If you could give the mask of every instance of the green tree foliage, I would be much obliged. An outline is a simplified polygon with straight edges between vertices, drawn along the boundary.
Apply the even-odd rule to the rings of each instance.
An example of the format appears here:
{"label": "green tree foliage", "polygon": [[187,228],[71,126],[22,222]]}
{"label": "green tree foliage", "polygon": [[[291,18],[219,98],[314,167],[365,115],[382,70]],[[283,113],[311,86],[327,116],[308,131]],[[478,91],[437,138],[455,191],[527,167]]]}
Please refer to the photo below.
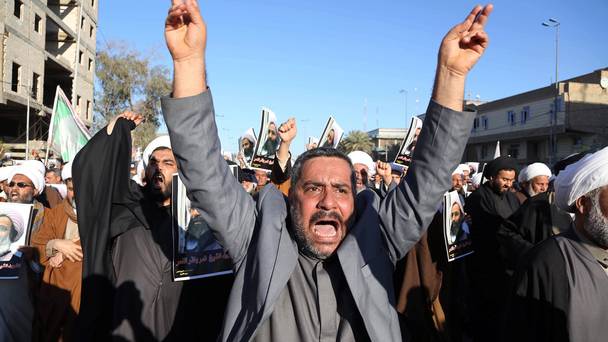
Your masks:
{"label": "green tree foliage", "polygon": [[171,89],[171,83],[168,69],[162,66],[151,66],[150,56],[143,56],[140,52],[128,47],[123,43],[112,42],[97,50],[96,71],[97,83],[95,88],[94,123],[94,128],[99,129],[116,116],[127,110],[142,114],[146,120],[133,133],[133,142],[134,146],[144,147],[156,136],[156,132],[161,123],[161,117],[160,98],[170,93]]}
{"label": "green tree foliage", "polygon": [[349,132],[347,136],[343,139],[340,142],[338,149],[345,153],[349,153],[353,151],[358,150],[365,152],[371,155],[373,147],[373,143],[371,139],[366,132],[355,130]]}

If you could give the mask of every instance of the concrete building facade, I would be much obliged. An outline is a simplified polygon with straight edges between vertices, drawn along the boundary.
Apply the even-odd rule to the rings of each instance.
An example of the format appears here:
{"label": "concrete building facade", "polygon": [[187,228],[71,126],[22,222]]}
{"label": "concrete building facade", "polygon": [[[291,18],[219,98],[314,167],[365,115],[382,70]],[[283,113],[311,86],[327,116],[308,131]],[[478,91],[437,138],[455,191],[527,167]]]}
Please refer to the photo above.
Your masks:
{"label": "concrete building facade", "polygon": [[600,148],[608,145],[608,67],[580,76],[559,82],[559,93],[554,85],[541,88],[494,101],[484,103],[476,106],[478,113],[473,126],[471,137],[468,142],[463,159],[467,161],[488,161],[492,159],[497,141],[501,142],[501,155],[510,155],[515,158],[523,165],[538,161],[552,163],[573,153]]}
{"label": "concrete building facade", "polygon": [[97,24],[98,0],[0,0],[0,26],[1,40],[0,49],[2,84],[0,95],[0,139],[15,151],[25,144],[27,111],[28,105],[30,110],[30,140],[34,141],[32,146],[41,146],[41,142],[46,140],[49,122],[57,85],[60,86],[85,124],[91,126],[93,114],[93,84],[94,80]]}
{"label": "concrete building facade", "polygon": [[374,145],[372,152],[372,159],[377,160],[389,161],[391,162],[395,160],[399,148],[408,130],[404,128],[378,128],[367,132],[368,135],[371,139]]}

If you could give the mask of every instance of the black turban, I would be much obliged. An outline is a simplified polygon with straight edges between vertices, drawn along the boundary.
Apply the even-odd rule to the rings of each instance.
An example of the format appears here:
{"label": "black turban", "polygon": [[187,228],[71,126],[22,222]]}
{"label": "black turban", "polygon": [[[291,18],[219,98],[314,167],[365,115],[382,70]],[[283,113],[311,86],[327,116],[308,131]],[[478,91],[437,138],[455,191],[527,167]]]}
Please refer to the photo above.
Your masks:
{"label": "black turban", "polygon": [[514,170],[517,174],[518,170],[518,166],[516,161],[514,158],[507,156],[502,156],[493,160],[486,165],[483,172],[483,176],[487,179],[495,176],[502,170]]}

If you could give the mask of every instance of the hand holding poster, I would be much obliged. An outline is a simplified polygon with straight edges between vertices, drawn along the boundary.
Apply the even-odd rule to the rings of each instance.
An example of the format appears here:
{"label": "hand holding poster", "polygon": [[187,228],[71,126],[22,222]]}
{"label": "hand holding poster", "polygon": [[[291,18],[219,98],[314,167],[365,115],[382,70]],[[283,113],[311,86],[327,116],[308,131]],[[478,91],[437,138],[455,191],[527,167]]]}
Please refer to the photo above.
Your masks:
{"label": "hand holding poster", "polygon": [[448,261],[452,261],[470,254],[473,253],[472,244],[470,237],[469,227],[465,219],[465,214],[463,210],[463,205],[457,192],[453,191],[445,194],[443,204],[443,219],[444,237]]}
{"label": "hand holding poster", "polygon": [[396,156],[395,163],[405,167],[409,167],[411,162],[412,156],[422,127],[423,121],[416,117],[411,118],[411,123],[407,133],[400,147],[398,155]]}
{"label": "hand holding poster", "polygon": [[33,205],[27,204],[0,202],[0,279],[17,279],[22,262],[22,255],[18,250],[20,246],[25,246],[28,239],[32,220]]}
{"label": "hand holding poster", "polygon": [[232,262],[228,254],[217,241],[203,217],[196,209],[192,208],[186,194],[186,189],[176,173],[173,177],[172,202],[173,228],[173,281],[181,281],[215,276],[232,273]]}
{"label": "hand holding poster", "polygon": [[326,147],[337,148],[339,143],[344,135],[344,131],[336,121],[333,117],[330,116],[327,123],[321,136],[320,142],[318,146],[322,147]]}
{"label": "hand holding poster", "polygon": [[256,169],[271,170],[276,156],[276,153],[280,145],[280,139],[278,135],[278,128],[276,115],[270,109],[263,108],[262,110],[260,130],[254,151],[254,155],[251,164],[251,168]]}

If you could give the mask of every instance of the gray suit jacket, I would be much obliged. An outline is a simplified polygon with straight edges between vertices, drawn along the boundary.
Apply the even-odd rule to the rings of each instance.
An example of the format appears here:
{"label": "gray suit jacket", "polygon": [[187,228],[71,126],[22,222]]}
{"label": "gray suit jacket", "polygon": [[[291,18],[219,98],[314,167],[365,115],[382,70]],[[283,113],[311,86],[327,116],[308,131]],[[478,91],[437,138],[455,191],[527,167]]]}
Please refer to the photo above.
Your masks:
{"label": "gray suit jacket", "polygon": [[[219,241],[227,250],[234,261],[235,281],[231,292],[220,339],[224,341],[248,341],[255,335],[256,330],[269,316],[297,263],[298,249],[291,233],[287,199],[274,186],[267,186],[260,193],[256,203],[243,189],[230,172],[221,154],[211,94],[209,90],[196,96],[181,99],[163,98],[163,111],[181,176],[193,205],[202,213]],[[395,263],[417,242],[432,219],[444,192],[450,188],[450,175],[460,160],[470,132],[474,116],[474,112],[454,112],[431,101],[416,149],[413,162],[405,179],[382,200],[369,189],[357,195],[355,206],[356,221],[336,252],[347,282],[371,339],[382,342],[402,340],[396,311],[392,276]]]}

